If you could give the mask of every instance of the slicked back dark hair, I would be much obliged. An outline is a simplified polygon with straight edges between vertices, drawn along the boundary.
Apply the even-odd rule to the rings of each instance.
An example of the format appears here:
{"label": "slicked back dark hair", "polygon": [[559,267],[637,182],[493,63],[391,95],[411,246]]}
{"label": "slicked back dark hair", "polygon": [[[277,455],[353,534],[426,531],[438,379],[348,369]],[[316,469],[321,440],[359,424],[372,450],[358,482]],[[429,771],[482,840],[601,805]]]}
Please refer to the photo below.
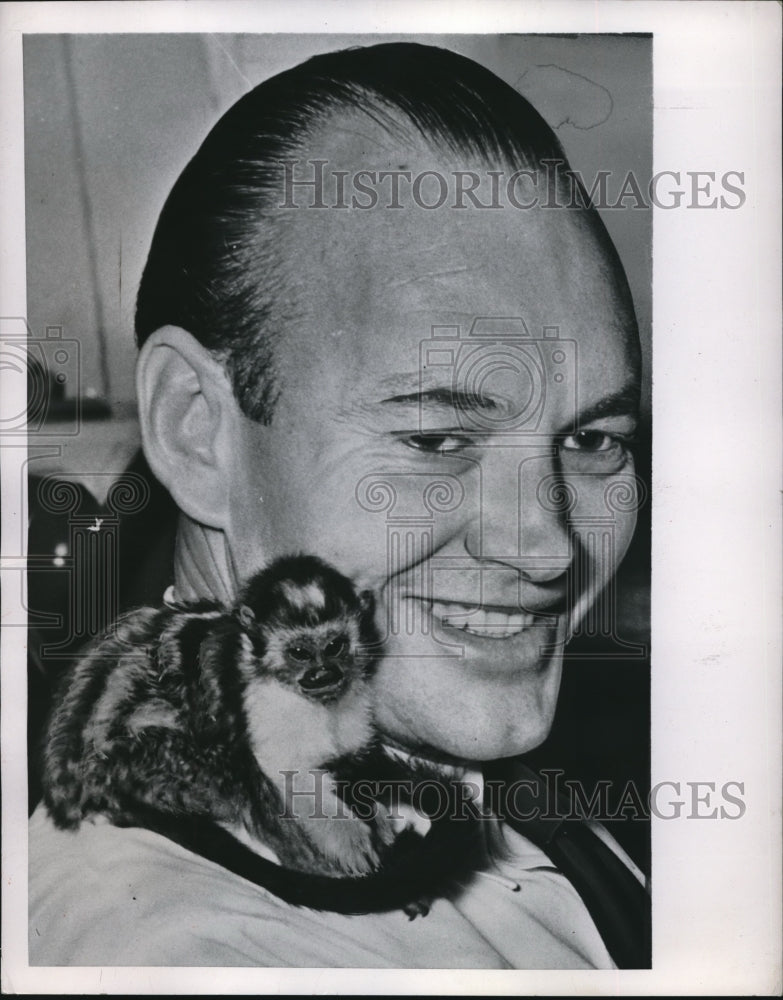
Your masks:
{"label": "slicked back dark hair", "polygon": [[279,238],[279,202],[284,161],[306,154],[308,137],[341,113],[362,111],[404,142],[407,123],[408,143],[422,140],[431,145],[490,164],[533,169],[545,158],[566,159],[554,133],[535,110],[517,91],[474,61],[445,49],[413,43],[386,43],[319,55],[262,83],[239,100],[219,120],[174,185],[159,218],[138,293],[135,331],[140,347],[152,332],[167,324],[181,326],[225,361],[240,407],[250,418],[269,424],[276,395],[274,372],[274,337],[293,314],[295,305],[286,294],[286,270]]}

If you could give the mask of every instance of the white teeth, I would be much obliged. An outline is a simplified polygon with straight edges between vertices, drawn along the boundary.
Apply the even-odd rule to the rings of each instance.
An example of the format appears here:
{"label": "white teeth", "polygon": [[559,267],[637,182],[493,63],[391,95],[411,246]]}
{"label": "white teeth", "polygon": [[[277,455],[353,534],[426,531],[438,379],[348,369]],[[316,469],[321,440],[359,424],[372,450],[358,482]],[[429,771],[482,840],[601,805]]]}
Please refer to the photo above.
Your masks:
{"label": "white teeth", "polygon": [[432,612],[441,619],[444,626],[459,629],[468,633],[486,638],[502,639],[519,634],[534,623],[534,615],[520,612],[508,613],[496,611],[488,611],[481,608],[466,609],[464,605],[449,604],[444,602],[434,601],[432,605]]}

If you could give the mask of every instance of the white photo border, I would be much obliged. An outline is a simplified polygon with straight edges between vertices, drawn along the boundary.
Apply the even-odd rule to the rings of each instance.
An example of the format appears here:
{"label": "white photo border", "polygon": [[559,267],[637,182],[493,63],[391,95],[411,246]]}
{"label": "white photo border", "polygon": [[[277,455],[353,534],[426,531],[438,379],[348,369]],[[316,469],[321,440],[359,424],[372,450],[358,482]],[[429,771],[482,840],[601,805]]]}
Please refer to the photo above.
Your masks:
{"label": "white photo border", "polygon": [[[738,211],[654,210],[653,355],[653,733],[652,781],[743,782],[746,811],[739,820],[653,819],[653,970],[617,972],[517,972],[136,968],[34,968],[27,965],[27,852],[26,825],[24,629],[2,629],[3,889],[3,991],[9,993],[319,993],[640,995],[775,994],[781,990],[781,453],[781,101],[779,5],[761,2],[471,2],[288,3],[286,2],[8,3],[0,11],[0,189],[3,193],[0,314],[26,316],[22,56],[23,33],[152,32],[520,32],[653,33],[654,72],[654,170],[743,172],[746,201]],[[25,519],[19,505],[25,450],[2,441],[3,544]],[[19,612],[19,569],[3,549],[3,620]],[[25,380],[2,371],[4,412],[19,412]]]}

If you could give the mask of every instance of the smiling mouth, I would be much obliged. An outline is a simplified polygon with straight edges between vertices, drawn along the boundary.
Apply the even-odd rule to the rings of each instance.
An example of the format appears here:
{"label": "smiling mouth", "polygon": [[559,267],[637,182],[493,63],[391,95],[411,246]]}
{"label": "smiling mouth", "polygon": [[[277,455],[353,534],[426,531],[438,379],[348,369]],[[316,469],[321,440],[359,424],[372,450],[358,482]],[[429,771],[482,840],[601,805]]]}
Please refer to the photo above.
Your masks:
{"label": "smiling mouth", "polygon": [[454,629],[475,636],[497,640],[509,639],[535,627],[551,627],[556,624],[557,611],[546,614],[524,612],[517,609],[501,610],[497,608],[478,607],[457,603],[434,600],[422,601],[433,616],[440,621],[444,628]]}

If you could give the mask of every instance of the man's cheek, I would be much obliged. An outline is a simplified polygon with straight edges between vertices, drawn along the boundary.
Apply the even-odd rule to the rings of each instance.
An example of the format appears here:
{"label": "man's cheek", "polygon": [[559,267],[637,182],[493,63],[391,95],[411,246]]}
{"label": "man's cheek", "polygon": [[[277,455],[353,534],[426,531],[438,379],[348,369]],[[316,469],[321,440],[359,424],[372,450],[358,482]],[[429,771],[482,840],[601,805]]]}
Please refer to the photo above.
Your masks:
{"label": "man's cheek", "polygon": [[629,547],[635,531],[638,516],[634,513],[618,517],[616,524],[616,539],[615,564],[612,570],[616,569],[619,564],[624,557]]}
{"label": "man's cheek", "polygon": [[611,575],[627,551],[636,527],[638,508],[643,499],[639,495],[639,484],[633,472],[608,479],[602,476],[588,477],[577,483],[575,476],[570,482],[578,499],[570,513],[570,527],[572,534],[583,539],[588,535],[600,540],[599,550],[602,569],[605,575]]}

